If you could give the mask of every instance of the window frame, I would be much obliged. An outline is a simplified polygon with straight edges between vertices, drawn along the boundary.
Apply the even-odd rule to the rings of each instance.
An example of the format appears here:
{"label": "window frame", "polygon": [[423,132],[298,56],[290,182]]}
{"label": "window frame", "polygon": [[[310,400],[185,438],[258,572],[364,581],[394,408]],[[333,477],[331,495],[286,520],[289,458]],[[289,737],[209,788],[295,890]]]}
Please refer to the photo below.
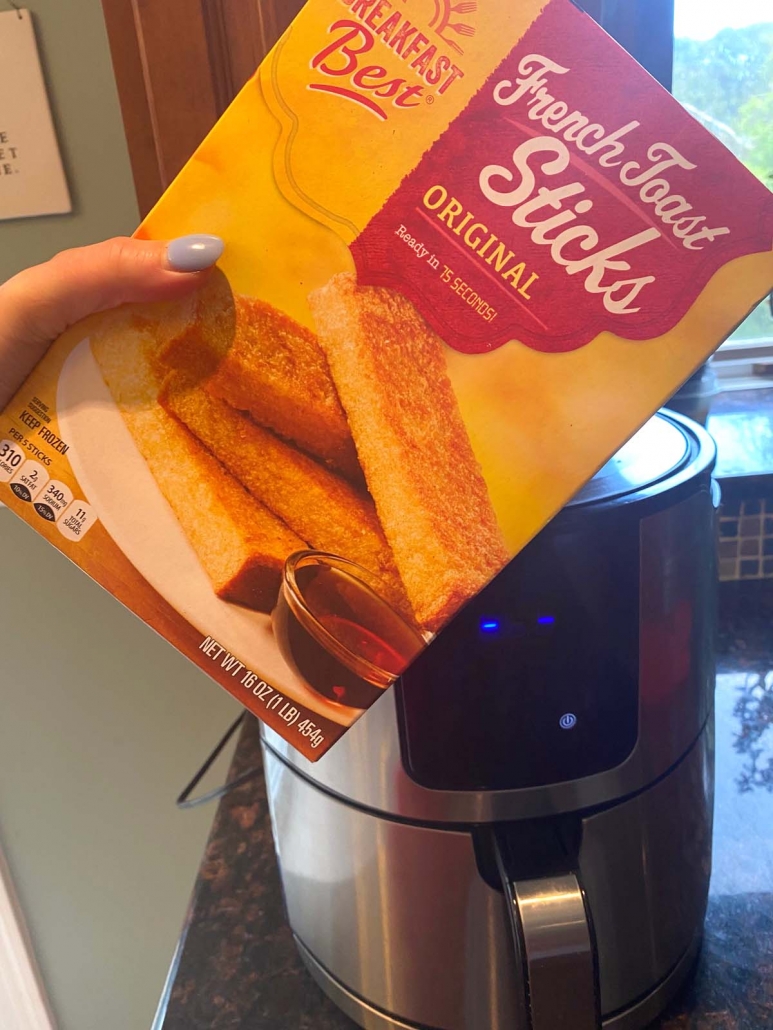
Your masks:
{"label": "window frame", "polygon": [[672,87],[674,42],[674,0],[582,0],[582,7],[647,70],[669,91]]}

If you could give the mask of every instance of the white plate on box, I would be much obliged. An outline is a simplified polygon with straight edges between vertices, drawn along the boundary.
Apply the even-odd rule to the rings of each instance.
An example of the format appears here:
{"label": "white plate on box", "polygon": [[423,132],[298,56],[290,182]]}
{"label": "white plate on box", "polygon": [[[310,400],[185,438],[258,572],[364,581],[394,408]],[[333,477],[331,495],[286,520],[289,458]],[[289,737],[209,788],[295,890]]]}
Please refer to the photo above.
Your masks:
{"label": "white plate on box", "polygon": [[58,384],[57,409],[61,436],[69,445],[68,458],[84,494],[111,538],[148,583],[203,636],[213,638],[247,667],[290,698],[340,725],[350,725],[359,713],[331,704],[305,686],[285,663],[278,650],[268,616],[218,599],[172,510],[158,488],[106,386],[86,338],[75,347],[64,364]]}

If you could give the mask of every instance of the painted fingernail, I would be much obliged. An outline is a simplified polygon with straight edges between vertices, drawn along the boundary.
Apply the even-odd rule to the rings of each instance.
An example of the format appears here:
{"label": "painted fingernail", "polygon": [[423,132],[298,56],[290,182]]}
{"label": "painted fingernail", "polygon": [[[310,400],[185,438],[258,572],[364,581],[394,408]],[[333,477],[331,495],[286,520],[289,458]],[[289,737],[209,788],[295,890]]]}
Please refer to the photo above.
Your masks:
{"label": "painted fingernail", "polygon": [[197,272],[211,267],[220,257],[224,250],[224,242],[218,237],[213,235],[199,234],[192,234],[175,239],[169,242],[167,249],[167,261],[172,270],[180,272]]}

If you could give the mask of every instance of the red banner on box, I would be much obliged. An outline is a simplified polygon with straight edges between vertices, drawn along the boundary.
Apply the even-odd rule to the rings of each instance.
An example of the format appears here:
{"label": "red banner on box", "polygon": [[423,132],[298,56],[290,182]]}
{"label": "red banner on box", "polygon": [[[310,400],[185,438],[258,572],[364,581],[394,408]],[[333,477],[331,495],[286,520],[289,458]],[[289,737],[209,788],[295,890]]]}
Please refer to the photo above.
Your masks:
{"label": "red banner on box", "polygon": [[[773,246],[773,200],[769,191],[750,174],[739,190],[739,163],[664,90],[657,91],[649,75],[603,39],[589,17],[561,0],[552,1],[467,107],[426,154],[352,245],[360,284],[391,286],[409,297],[443,339],[456,350],[469,353],[490,351],[514,338],[535,349],[556,352],[578,349],[606,330],[633,341],[654,338],[675,327],[717,270],[735,257]],[[610,92],[609,82],[621,82],[620,92]],[[406,261],[406,248],[414,251],[415,261]]]}

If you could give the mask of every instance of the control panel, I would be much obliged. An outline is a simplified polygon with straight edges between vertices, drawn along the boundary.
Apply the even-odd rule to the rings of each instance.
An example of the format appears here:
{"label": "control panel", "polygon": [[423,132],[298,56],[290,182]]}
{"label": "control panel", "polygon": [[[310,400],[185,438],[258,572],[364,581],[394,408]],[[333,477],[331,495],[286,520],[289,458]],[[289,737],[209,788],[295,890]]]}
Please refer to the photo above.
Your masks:
{"label": "control panel", "polygon": [[619,766],[633,750],[638,734],[639,609],[639,523],[625,508],[554,521],[451,621],[408,670],[396,687],[404,764],[410,776],[426,788],[449,790],[499,790],[535,787],[589,776]]}

